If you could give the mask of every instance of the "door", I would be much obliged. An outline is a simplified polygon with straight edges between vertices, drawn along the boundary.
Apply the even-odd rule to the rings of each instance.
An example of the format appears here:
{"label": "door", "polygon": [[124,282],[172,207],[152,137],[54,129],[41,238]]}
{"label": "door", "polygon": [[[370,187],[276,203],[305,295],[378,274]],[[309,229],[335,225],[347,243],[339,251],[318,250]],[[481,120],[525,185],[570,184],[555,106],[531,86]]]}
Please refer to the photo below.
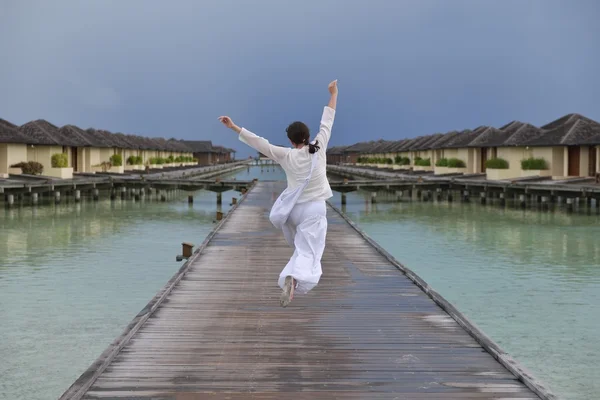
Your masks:
{"label": "door", "polygon": [[78,171],[78,167],[77,148],[75,147],[71,147],[71,160],[73,171],[76,172]]}
{"label": "door", "polygon": [[568,147],[568,176],[579,176],[580,172],[580,147],[576,146],[571,146],[573,147]]}
{"label": "door", "polygon": [[596,149],[594,146],[590,146],[589,149],[589,156],[588,160],[589,160],[588,172],[588,176],[595,176],[596,170],[596,161],[597,163],[596,154]]}
{"label": "door", "polygon": [[486,171],[486,165],[488,149],[486,148],[481,148],[481,155],[480,159],[481,161],[481,165],[480,167],[481,173],[485,173]]}

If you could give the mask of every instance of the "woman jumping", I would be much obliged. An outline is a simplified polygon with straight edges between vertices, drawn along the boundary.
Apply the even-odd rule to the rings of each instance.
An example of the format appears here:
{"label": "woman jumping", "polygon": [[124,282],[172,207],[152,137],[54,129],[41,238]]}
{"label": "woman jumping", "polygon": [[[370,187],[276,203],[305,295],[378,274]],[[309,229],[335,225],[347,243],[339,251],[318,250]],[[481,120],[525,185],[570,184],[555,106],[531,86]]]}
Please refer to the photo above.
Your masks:
{"label": "woman jumping", "polygon": [[322,114],[320,128],[314,142],[310,142],[309,128],[303,122],[294,122],[287,127],[286,131],[293,148],[286,148],[272,145],[265,139],[243,128],[238,127],[228,116],[218,118],[224,125],[239,134],[239,139],[280,165],[286,173],[288,186],[275,203],[271,211],[270,220],[277,228],[282,229],[286,240],[295,250],[291,258],[279,276],[278,284],[283,290],[280,301],[282,307],[287,307],[293,298],[294,293],[305,294],[317,285],[322,274],[321,259],[324,250],[327,229],[326,208],[325,200],[333,196],[326,174],[326,152],[335,115],[338,91],[337,80],[329,84],[330,99]]}

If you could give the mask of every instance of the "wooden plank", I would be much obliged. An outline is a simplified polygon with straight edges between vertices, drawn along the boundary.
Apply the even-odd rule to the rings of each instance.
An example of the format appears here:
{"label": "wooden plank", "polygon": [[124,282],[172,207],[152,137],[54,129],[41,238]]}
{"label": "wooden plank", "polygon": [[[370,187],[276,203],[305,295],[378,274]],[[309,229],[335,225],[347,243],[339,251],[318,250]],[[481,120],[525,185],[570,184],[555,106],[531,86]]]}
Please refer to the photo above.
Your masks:
{"label": "wooden plank", "polygon": [[223,221],[182,269],[96,363],[63,395],[62,399],[149,398],[172,399],[292,399],[553,399],[549,392],[534,393],[530,378],[496,346],[415,274],[402,266],[331,206],[328,213],[329,229],[323,263],[324,276],[318,287],[306,296],[297,297],[286,310],[278,306],[279,289],[276,284],[279,273],[292,253],[280,233],[272,227],[267,217],[274,198],[283,188],[283,183],[261,182],[255,186]]}

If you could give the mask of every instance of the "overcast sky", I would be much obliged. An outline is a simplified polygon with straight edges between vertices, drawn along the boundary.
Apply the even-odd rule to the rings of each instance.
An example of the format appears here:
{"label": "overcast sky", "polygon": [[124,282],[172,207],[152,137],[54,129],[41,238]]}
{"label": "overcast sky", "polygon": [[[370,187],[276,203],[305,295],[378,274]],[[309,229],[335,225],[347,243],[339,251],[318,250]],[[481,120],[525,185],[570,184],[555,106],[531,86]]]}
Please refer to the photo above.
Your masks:
{"label": "overcast sky", "polygon": [[539,125],[573,111],[600,121],[600,1],[592,0],[363,0],[171,0],[0,0],[0,117],[19,125],[40,117],[60,126],[67,124],[152,136],[205,139],[240,150],[239,157],[250,154],[231,132],[218,125],[217,116],[229,114],[235,122],[278,144],[287,144],[284,128],[295,119],[304,121],[317,131],[322,108],[328,100],[327,85],[331,79],[339,79],[340,94],[332,144],[347,144],[370,139],[395,139],[484,125],[498,126],[515,119]]}

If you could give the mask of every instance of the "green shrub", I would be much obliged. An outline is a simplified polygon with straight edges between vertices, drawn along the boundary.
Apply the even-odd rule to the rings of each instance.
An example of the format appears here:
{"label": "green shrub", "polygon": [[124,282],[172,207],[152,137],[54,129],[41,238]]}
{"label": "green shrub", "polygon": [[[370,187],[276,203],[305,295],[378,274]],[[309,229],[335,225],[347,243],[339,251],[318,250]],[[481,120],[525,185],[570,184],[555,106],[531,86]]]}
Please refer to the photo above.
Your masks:
{"label": "green shrub", "polygon": [[191,162],[197,163],[200,161],[196,158],[190,157],[191,158]]}
{"label": "green shrub", "polygon": [[448,167],[448,159],[444,158],[438,159],[435,165],[438,167]]}
{"label": "green shrub", "polygon": [[121,155],[119,154],[115,154],[111,156],[109,160],[110,160],[111,165],[114,166],[118,167],[122,166],[123,160]]}
{"label": "green shrub", "polygon": [[408,157],[396,156],[395,159],[395,163],[399,165],[408,165],[410,164],[410,160]]}
{"label": "green shrub", "polygon": [[450,168],[466,168],[466,166],[465,162],[459,159],[455,158],[452,158],[448,160],[448,165],[446,165]]}
{"label": "green shrub", "polygon": [[11,164],[11,168],[20,168],[23,174],[32,175],[37,175],[42,174],[43,170],[43,166],[41,163],[33,161],[29,161],[31,162],[22,162],[12,165]]}
{"label": "green shrub", "polygon": [[394,162],[395,161],[391,158],[386,158],[385,160],[385,164],[392,165]]}
{"label": "green shrub", "polygon": [[179,156],[175,158],[175,162],[177,163],[181,163],[186,162],[185,159],[185,157],[181,156]]}
{"label": "green shrub", "polygon": [[521,166],[523,170],[547,170],[548,168],[546,161],[542,158],[529,158],[521,161]]}
{"label": "green shrub", "polygon": [[431,162],[430,158],[424,159],[418,157],[418,159],[415,159],[415,165],[418,166],[422,166],[424,167],[431,166]]}
{"label": "green shrub", "polygon": [[171,154],[170,156],[166,158],[166,163],[174,163],[175,161],[174,157]]}
{"label": "green shrub", "polygon": [[127,159],[127,164],[130,165],[143,165],[143,158],[140,156],[129,156]]}
{"label": "green shrub", "polygon": [[54,168],[67,168],[68,166],[68,158],[67,154],[63,153],[57,153],[52,155],[51,160],[51,166]]}
{"label": "green shrub", "polygon": [[490,169],[509,169],[509,162],[501,158],[494,158],[486,161],[485,166]]}

